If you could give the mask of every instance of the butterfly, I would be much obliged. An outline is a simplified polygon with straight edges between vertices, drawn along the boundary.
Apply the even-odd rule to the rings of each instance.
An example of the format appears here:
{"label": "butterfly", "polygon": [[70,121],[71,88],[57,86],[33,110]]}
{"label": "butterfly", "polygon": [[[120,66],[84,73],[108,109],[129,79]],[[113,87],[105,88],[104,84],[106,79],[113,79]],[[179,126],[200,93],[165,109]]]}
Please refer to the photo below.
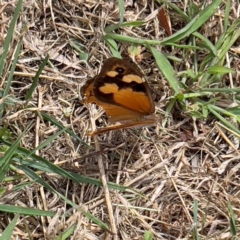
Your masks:
{"label": "butterfly", "polygon": [[99,74],[93,78],[87,81],[85,85],[81,89],[81,93],[84,103],[94,103],[99,106],[102,107],[108,117],[108,122],[113,123],[119,122],[122,124],[111,125],[107,127],[98,129],[96,131],[88,133],[90,136],[108,131],[143,126],[155,124],[155,116],[148,116],[153,114],[155,110],[155,106],[152,97],[149,86],[138,67],[131,64],[127,61],[113,57],[105,61]]}

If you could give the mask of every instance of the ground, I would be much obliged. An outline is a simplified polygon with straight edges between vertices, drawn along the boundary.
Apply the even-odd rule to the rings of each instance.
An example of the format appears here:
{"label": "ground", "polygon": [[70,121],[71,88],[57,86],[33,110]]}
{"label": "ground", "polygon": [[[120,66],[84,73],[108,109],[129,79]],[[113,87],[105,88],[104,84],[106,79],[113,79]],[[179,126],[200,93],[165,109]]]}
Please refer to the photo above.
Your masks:
{"label": "ground", "polygon": [[[70,239],[213,239],[231,239],[240,237],[239,232],[240,203],[239,158],[239,135],[221,122],[207,104],[214,103],[214,107],[238,109],[239,65],[239,39],[230,38],[231,45],[223,56],[222,66],[233,69],[234,73],[219,74],[218,82],[206,77],[207,66],[200,70],[210,51],[208,46],[214,46],[217,55],[226,48],[217,48],[218,40],[223,36],[228,36],[224,30],[225,15],[229,12],[227,30],[239,19],[239,7],[233,0],[230,10],[226,10],[228,2],[219,4],[208,19],[194,31],[209,41],[209,45],[192,32],[177,41],[171,40],[169,44],[159,43],[171,37],[160,23],[159,10],[163,7],[171,23],[172,34],[180,33],[195,16],[210,5],[211,1],[205,5],[197,1],[173,1],[163,4],[158,1],[123,1],[123,7],[120,1],[23,1],[22,6],[4,63],[5,63],[1,77],[1,95],[6,87],[17,45],[22,38],[22,43],[8,94],[8,101],[1,110],[1,155],[7,157],[7,146],[13,148],[13,154],[8,159],[7,174],[1,175],[1,187],[5,190],[1,197],[0,234],[9,226],[18,208],[23,207],[13,230],[11,239],[55,239],[59,236],[66,236]],[[158,119],[153,126],[126,129],[108,132],[94,136],[87,136],[88,131],[108,125],[107,117],[99,107],[93,104],[84,104],[81,89],[87,81],[98,74],[104,61],[113,56],[121,55],[125,59],[134,61],[137,66],[147,79],[155,106],[155,113]],[[10,28],[17,1],[0,1],[0,46],[2,47]],[[171,70],[158,68],[163,62],[157,63],[157,53],[163,53],[163,59],[167,59],[174,73],[172,77],[168,75]],[[224,120],[239,129],[239,110],[231,115],[223,115]],[[34,86],[34,77],[48,53],[49,58]],[[19,146],[14,148],[13,143],[19,138]],[[234,29],[235,34],[240,31],[238,23]],[[225,91],[206,90],[207,88],[224,89]],[[206,78],[205,84],[201,86],[201,81]],[[181,10],[185,15],[178,13],[176,9]],[[149,40],[150,47],[143,39]],[[178,80],[172,84],[171,78]],[[199,94],[190,97],[186,94]],[[4,211],[8,205],[10,210]],[[214,66],[220,66],[218,61]],[[43,210],[38,213],[33,210]],[[29,92],[33,85],[33,92]],[[127,25],[126,22],[135,22]],[[236,90],[236,95],[231,95]]]}

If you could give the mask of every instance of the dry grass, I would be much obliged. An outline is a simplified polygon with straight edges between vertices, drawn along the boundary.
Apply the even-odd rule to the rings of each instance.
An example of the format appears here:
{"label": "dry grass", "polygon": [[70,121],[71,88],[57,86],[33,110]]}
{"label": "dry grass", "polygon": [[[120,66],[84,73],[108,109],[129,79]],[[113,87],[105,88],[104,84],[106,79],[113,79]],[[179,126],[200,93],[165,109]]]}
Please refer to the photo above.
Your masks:
{"label": "dry grass", "polygon": [[[55,217],[40,217],[37,213],[20,215],[12,234],[12,239],[54,239],[73,225],[75,232],[67,239],[142,239],[147,230],[153,234],[153,239],[197,239],[196,235],[201,239],[232,239],[228,203],[232,205],[235,221],[234,226],[239,229],[240,208],[239,151],[239,138],[229,134],[216,119],[209,115],[205,121],[196,120],[188,114],[189,108],[183,109],[181,105],[176,104],[164,126],[159,125],[136,130],[132,129],[106,133],[95,138],[87,137],[86,133],[91,126],[91,115],[96,113],[96,106],[86,106],[81,103],[80,89],[86,80],[96,75],[104,60],[112,55],[109,46],[102,38],[105,27],[119,22],[119,13],[117,3],[106,1],[85,1],[23,1],[22,12],[18,19],[12,43],[7,56],[4,72],[1,78],[1,88],[4,89],[16,44],[22,35],[23,42],[9,93],[14,104],[5,106],[2,125],[7,124],[9,134],[7,140],[12,141],[22,134],[25,129],[29,128],[21,139],[20,146],[30,151],[49,139],[46,146],[37,150],[36,154],[68,172],[75,181],[56,168],[48,172],[48,165],[41,169],[32,164],[31,170],[42,179],[30,178],[25,168],[17,168],[27,160],[19,151],[15,156],[20,162],[14,160],[1,186],[7,191],[1,198],[1,204],[45,210],[56,213]],[[134,8],[125,0],[124,21],[135,21],[141,19],[149,19],[142,27],[123,27],[115,31],[123,35],[152,40],[161,40],[166,37],[159,25],[156,16],[159,5],[153,1],[137,1]],[[141,60],[138,64],[148,77],[156,106],[156,113],[162,116],[167,112],[166,107],[173,93],[148,50],[140,45]],[[176,73],[193,68],[193,51],[158,45],[157,49],[176,58],[183,59],[182,62],[170,61]],[[207,23],[202,26],[200,32],[214,44],[221,36],[224,2],[220,9],[214,13]],[[0,1],[0,45],[3,44],[16,5],[15,1]],[[239,87],[239,38],[228,53],[232,58],[229,67],[236,69],[233,82],[235,88]],[[35,90],[29,101],[25,102],[25,97],[42,60],[49,53],[49,62],[42,72]],[[65,127],[72,130],[83,142],[64,132],[54,139],[50,139],[58,130],[57,126],[43,118],[40,112],[47,114]],[[174,33],[185,27],[186,22],[170,8],[168,8]],[[0,232],[3,232],[13,218],[11,214],[1,212],[0,217]],[[81,44],[83,52],[88,54],[87,61],[79,60],[79,53],[70,45],[76,41]],[[103,189],[95,179],[115,183],[128,188],[117,192],[115,184]],[[129,55],[130,43],[118,42],[118,49],[123,57]],[[239,6],[232,4],[229,18],[230,24],[239,17]],[[108,226],[109,232],[92,221],[86,213],[90,213]],[[233,104],[223,93],[218,100],[218,106]],[[107,124],[104,114],[96,122],[97,127]],[[183,10],[189,7],[176,0],[176,5]],[[198,55],[199,64],[205,55],[205,51]],[[41,184],[41,179],[52,187],[55,191]],[[228,73],[221,81],[230,82]],[[188,44],[188,38],[180,44]],[[79,174],[88,178],[81,180]],[[56,192],[66,197],[65,201]]]}

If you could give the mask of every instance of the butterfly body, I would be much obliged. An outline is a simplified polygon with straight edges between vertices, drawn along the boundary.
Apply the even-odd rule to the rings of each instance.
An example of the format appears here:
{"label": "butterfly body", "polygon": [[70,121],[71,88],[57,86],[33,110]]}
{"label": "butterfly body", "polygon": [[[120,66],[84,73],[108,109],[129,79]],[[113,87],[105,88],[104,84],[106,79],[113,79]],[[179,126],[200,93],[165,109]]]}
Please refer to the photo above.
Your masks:
{"label": "butterfly body", "polygon": [[135,125],[139,125],[143,122],[139,121],[143,117],[153,114],[155,110],[154,102],[153,102],[149,87],[139,69],[124,60],[116,58],[108,58],[105,62],[99,74],[92,79],[87,81],[81,92],[84,97],[84,102],[89,104],[93,102],[102,107],[107,114],[109,122],[113,123],[119,121],[125,121],[127,120],[136,121]]}

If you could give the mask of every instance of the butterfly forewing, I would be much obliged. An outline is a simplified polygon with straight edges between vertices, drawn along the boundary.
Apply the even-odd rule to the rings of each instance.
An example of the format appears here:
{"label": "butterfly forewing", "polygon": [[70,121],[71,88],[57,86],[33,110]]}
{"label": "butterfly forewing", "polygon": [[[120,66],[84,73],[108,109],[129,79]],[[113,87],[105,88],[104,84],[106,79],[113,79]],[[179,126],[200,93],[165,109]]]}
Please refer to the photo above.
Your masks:
{"label": "butterfly forewing", "polygon": [[155,111],[154,105],[150,91],[147,83],[143,77],[140,71],[141,70],[137,71],[137,67],[134,67],[126,61],[120,59],[114,58],[110,58],[105,62],[103,67],[100,73],[96,78],[94,82],[93,92],[97,99],[103,102],[120,106],[128,109],[138,113],[137,115],[146,115],[151,114]]}

